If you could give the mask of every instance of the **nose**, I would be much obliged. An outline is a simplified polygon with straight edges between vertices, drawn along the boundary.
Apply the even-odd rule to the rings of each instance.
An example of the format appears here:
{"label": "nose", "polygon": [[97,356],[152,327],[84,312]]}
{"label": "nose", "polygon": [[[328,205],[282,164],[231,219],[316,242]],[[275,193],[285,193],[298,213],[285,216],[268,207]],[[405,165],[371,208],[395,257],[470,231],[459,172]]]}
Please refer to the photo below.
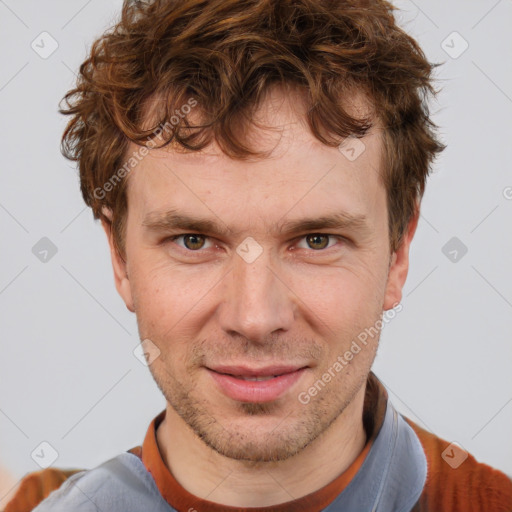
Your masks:
{"label": "nose", "polygon": [[286,284],[286,277],[279,272],[279,267],[275,270],[268,252],[264,250],[262,254],[250,264],[236,254],[233,259],[233,270],[228,275],[224,282],[222,292],[223,296],[219,309],[219,319],[221,328],[230,336],[242,336],[253,343],[264,343],[268,336],[281,330],[286,331],[290,330],[294,319],[295,307],[294,294]]}

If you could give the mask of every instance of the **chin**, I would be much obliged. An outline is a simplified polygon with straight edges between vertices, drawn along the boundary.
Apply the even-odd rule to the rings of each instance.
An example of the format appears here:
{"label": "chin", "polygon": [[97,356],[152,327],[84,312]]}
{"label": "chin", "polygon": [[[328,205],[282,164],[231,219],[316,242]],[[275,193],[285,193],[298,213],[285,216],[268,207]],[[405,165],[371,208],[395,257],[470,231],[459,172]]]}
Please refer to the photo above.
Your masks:
{"label": "chin", "polygon": [[201,436],[206,445],[221,455],[228,458],[249,463],[277,462],[286,460],[303,450],[312,440],[306,436],[298,434],[294,428],[286,428],[278,432],[266,429],[258,429],[250,428],[248,424],[246,428],[234,428],[230,431],[213,432],[205,433]]}
{"label": "chin", "polygon": [[297,454],[316,439],[328,426],[315,415],[306,415],[299,408],[294,410],[291,406],[285,407],[282,403],[271,402],[267,403],[240,403],[228,410],[220,406],[212,407],[211,403],[202,408],[187,408],[176,411],[200,439],[214,451],[227,458],[251,463],[284,461]]}

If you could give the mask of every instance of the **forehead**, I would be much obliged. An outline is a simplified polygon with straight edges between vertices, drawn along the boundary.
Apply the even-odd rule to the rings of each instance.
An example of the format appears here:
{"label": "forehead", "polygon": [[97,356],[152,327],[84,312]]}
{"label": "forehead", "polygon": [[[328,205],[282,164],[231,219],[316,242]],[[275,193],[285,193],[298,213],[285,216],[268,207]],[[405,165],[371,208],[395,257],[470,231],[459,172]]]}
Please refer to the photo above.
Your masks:
{"label": "forehead", "polygon": [[[384,189],[380,179],[382,144],[378,123],[361,140],[347,139],[340,148],[326,146],[313,136],[306,122],[306,111],[300,95],[285,95],[279,89],[269,93],[254,115],[254,121],[268,129],[252,126],[247,141],[259,150],[269,151],[268,159],[236,160],[225,155],[215,142],[199,152],[183,152],[165,148],[152,150],[134,169],[129,177],[128,188],[129,210],[139,223],[151,213],[168,209],[198,211],[204,215],[247,220],[249,211],[254,222],[267,219],[271,224],[288,213],[304,214],[346,211],[359,215],[370,215],[371,210],[381,206]],[[366,113],[368,108],[361,96],[346,99],[355,113]]]}

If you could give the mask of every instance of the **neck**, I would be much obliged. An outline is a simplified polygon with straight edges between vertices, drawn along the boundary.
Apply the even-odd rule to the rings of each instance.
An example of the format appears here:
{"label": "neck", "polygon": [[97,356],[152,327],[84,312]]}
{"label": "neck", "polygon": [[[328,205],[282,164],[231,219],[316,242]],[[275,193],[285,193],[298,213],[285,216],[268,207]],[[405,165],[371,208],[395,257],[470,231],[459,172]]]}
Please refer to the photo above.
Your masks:
{"label": "neck", "polygon": [[299,453],[285,461],[257,463],[250,464],[224,457],[207,446],[183,421],[168,404],[165,417],[156,432],[158,446],[164,462],[180,485],[193,495],[228,506],[242,507],[271,506],[303,497],[320,489],[342,474],[352,463],[362,451],[366,442],[366,435],[363,426],[362,418],[365,390],[364,384],[353,400],[324,433]]}

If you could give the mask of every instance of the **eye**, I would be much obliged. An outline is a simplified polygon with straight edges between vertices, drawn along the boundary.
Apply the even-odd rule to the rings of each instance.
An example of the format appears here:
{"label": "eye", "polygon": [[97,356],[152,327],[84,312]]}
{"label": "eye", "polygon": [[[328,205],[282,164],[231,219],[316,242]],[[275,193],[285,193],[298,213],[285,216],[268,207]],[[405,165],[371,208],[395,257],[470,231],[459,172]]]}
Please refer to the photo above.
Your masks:
{"label": "eye", "polygon": [[[194,233],[188,233],[170,237],[165,241],[175,242],[180,248],[189,252],[199,252],[203,249],[212,248],[214,244],[210,241],[210,247],[206,245],[210,238],[205,235]],[[336,242],[336,239],[343,240],[344,237],[321,233],[311,233],[300,238],[299,245],[304,240],[307,245],[306,247],[297,245],[297,247],[311,250],[319,252],[332,247],[335,243],[329,245],[329,241]],[[176,242],[181,239],[182,243]]]}
{"label": "eye", "polygon": [[312,249],[315,251],[320,251],[333,246],[328,246],[329,239],[341,239],[341,237],[322,233],[313,233],[305,235],[302,239],[305,240],[308,247],[303,247],[301,248]]}
{"label": "eye", "polygon": [[183,247],[179,243],[178,245],[183,248],[192,252],[196,252],[200,249],[204,248],[205,242],[209,237],[200,234],[190,233],[174,236],[167,240],[174,242],[179,239],[183,239]]}

